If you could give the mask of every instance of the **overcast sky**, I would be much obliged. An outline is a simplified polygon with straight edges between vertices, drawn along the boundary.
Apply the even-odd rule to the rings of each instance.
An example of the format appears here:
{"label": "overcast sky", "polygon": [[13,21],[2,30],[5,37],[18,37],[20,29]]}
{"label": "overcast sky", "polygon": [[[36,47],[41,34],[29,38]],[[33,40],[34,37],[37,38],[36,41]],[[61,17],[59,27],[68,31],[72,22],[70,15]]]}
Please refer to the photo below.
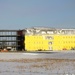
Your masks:
{"label": "overcast sky", "polygon": [[0,29],[22,29],[32,27],[40,27],[38,26],[46,27],[61,28],[75,28],[75,0],[0,0]]}

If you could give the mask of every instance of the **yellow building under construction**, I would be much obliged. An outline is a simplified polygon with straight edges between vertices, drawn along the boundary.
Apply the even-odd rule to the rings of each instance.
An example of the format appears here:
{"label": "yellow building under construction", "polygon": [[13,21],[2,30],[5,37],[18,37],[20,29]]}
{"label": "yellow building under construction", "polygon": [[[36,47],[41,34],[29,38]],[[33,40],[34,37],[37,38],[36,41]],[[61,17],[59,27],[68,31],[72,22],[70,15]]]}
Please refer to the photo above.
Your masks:
{"label": "yellow building under construction", "polygon": [[40,27],[42,28],[38,27],[33,27],[35,28],[24,29],[26,30],[25,35],[25,42],[24,40],[25,46],[25,50],[29,51],[33,51],[44,50],[44,51],[51,50],[51,51],[58,50],[68,50],[75,49],[75,29],[62,29],[48,28]]}

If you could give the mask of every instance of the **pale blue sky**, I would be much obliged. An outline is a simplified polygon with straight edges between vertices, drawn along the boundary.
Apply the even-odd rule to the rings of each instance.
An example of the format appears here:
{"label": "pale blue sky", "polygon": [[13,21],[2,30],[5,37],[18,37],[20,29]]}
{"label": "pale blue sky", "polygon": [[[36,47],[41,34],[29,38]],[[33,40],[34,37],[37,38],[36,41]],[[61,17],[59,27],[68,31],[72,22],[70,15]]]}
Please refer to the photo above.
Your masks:
{"label": "pale blue sky", "polygon": [[0,29],[21,29],[37,26],[47,27],[62,28],[75,28],[75,0],[0,0]]}

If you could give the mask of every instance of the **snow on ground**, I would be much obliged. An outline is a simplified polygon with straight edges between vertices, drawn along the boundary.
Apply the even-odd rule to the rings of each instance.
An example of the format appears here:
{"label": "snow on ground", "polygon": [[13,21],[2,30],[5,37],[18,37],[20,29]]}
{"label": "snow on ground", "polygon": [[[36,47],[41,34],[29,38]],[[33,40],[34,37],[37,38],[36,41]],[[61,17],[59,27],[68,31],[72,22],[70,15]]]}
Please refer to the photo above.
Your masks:
{"label": "snow on ground", "polygon": [[[61,53],[52,53],[48,54],[50,53],[46,54],[48,53],[44,54],[46,53],[39,54],[33,53],[31,54],[27,53],[29,54],[21,53],[17,54],[16,52],[16,54],[12,53],[6,53],[0,54],[0,75],[75,75],[75,61],[74,57],[72,56],[74,56],[74,52],[68,52],[70,53],[66,52],[68,53],[63,53],[59,52]],[[52,57],[53,55],[53,59]],[[2,60],[1,58],[2,56]],[[26,57],[28,58],[25,58]],[[73,60],[72,58],[73,57]]]}

